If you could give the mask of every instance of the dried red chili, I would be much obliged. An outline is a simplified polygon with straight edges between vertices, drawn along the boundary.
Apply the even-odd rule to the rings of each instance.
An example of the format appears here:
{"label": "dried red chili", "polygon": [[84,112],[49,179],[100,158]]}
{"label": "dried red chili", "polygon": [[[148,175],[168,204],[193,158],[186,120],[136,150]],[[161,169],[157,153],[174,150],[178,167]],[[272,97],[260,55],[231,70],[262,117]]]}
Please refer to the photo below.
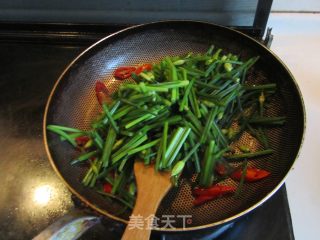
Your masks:
{"label": "dried red chili", "polygon": [[[248,167],[246,172],[245,179],[246,182],[253,182],[258,181],[269,176],[271,174],[268,171],[256,168]],[[240,181],[242,174],[242,169],[238,169],[231,174],[231,178],[235,180]]]}
{"label": "dried red chili", "polygon": [[193,191],[193,193],[196,197],[193,203],[195,204],[193,205],[199,205],[211,200],[215,199],[223,195],[234,192],[236,188],[232,186],[218,185],[214,185],[214,186],[207,188],[195,188]]}
{"label": "dried red chili", "polygon": [[120,67],[115,70],[114,75],[115,78],[122,80],[129,78],[134,71],[135,73],[136,68],[134,67],[126,66],[128,67]]}
{"label": "dried red chili", "polygon": [[113,186],[109,183],[105,183],[103,186],[103,191],[107,193],[111,193],[112,189]]}
{"label": "dried red chili", "polygon": [[148,71],[152,70],[152,65],[150,64],[144,64],[140,66],[135,70],[135,74],[138,75],[142,72],[146,70]]}
{"label": "dried red chili", "polygon": [[95,87],[95,91],[97,99],[100,105],[102,105],[104,103],[109,103],[111,102],[111,98],[108,90],[106,86],[103,82],[99,81],[97,81]]}

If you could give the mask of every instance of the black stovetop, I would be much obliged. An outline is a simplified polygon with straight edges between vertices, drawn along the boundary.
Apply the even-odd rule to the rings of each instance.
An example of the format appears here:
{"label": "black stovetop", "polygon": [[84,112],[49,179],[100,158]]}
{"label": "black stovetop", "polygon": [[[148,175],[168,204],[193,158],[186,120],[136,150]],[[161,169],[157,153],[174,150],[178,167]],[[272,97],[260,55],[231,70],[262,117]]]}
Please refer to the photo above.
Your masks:
{"label": "black stovetop", "polygon": [[[58,77],[68,63],[90,44],[90,39],[84,42],[80,41],[76,33],[77,41],[64,41],[63,36],[56,38],[38,41],[32,34],[16,39],[5,34],[0,33],[0,119],[0,175],[1,179],[0,192],[0,239],[30,239],[53,222],[58,218],[74,208],[70,193],[52,169],[45,153],[42,135],[42,121],[45,104],[50,91]],[[294,239],[285,186],[283,186],[275,195],[260,207],[239,220],[231,228],[218,238],[231,240],[254,239],[268,240],[281,239]],[[118,239],[119,235],[111,232],[109,227],[100,225],[90,230],[82,239]],[[193,234],[183,238],[191,239]]]}

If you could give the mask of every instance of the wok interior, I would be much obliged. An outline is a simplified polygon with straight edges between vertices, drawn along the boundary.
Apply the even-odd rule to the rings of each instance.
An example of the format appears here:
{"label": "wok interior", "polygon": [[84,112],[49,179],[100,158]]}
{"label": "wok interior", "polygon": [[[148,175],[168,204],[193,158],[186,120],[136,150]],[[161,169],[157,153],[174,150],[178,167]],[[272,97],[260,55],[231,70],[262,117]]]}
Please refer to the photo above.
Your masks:
{"label": "wok interior", "polygon": [[[226,196],[197,207],[193,207],[192,200],[191,187],[194,183],[194,176],[186,171],[177,188],[173,188],[163,200],[157,212],[156,216],[163,220],[163,215],[175,215],[175,227],[180,229],[183,225],[183,219],[176,216],[181,215],[192,216],[192,223],[187,223],[186,228],[212,224],[230,218],[248,209],[262,200],[279,185],[291,167],[297,155],[303,135],[304,121],[302,102],[298,91],[291,76],[280,62],[267,50],[247,37],[224,28],[208,24],[189,22],[173,22],[169,23],[158,23],[130,29],[105,39],[80,56],[62,76],[56,88],[53,93],[47,114],[47,124],[58,124],[86,129],[90,128],[90,123],[98,114],[99,108],[94,91],[94,85],[97,80],[103,81],[112,89],[116,90],[120,82],[112,78],[114,69],[121,66],[158,62],[165,56],[183,55],[189,52],[204,52],[213,44],[216,48],[222,48],[226,53],[231,52],[238,55],[243,59],[260,55],[260,59],[248,74],[248,82],[253,83],[277,83],[278,90],[267,111],[267,115],[274,116],[287,116],[287,123],[282,127],[267,129],[270,142],[270,146],[275,152],[271,155],[254,160],[250,160],[249,165],[265,169],[271,172],[271,176],[260,182],[245,184],[240,197]],[[69,161],[79,153],[66,143],[62,143],[56,135],[49,133],[47,138],[52,159],[56,167],[70,187],[101,211],[115,215],[124,207],[117,202],[106,199],[94,191],[81,185],[81,180],[85,173],[86,168],[82,166],[70,166]],[[248,144],[257,144],[256,140],[247,135],[240,140]],[[118,217],[128,220],[131,211],[126,211]],[[224,182],[229,185],[237,186],[236,182],[229,179]]]}

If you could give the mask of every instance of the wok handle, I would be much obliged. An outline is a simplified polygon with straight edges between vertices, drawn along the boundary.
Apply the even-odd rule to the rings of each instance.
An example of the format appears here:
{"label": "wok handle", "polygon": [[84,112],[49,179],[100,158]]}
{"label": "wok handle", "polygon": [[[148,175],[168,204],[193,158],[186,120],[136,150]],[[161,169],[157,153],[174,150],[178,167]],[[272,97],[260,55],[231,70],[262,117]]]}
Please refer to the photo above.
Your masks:
{"label": "wok handle", "polygon": [[77,210],[73,210],[59,219],[44,230],[39,234],[32,239],[35,240],[54,240],[63,239],[74,240],[78,238],[85,232],[93,226],[100,222],[100,218],[96,216],[92,216],[88,215],[83,212]]}

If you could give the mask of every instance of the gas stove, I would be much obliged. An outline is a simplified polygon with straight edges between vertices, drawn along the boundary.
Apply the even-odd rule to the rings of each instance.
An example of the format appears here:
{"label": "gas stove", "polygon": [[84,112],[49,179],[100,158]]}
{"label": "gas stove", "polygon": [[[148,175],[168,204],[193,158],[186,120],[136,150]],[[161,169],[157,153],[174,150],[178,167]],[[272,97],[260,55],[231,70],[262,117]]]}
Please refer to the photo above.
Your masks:
{"label": "gas stove", "polygon": [[[67,64],[82,51],[96,41],[106,35],[120,29],[125,26],[55,24],[2,24],[0,34],[0,59],[1,63],[0,82],[1,89],[0,100],[0,143],[1,147],[0,168],[0,174],[2,181],[0,189],[0,239],[31,239],[45,228],[72,209],[80,207],[77,200],[73,201],[71,194],[51,168],[44,149],[42,134],[42,122],[44,109],[47,98],[56,80]],[[267,240],[276,239],[294,239],[285,185],[277,193],[260,207],[235,222],[218,229],[205,231],[200,234],[191,232],[173,236],[153,233],[152,239],[226,239],[230,240],[255,239]],[[123,225],[104,218],[101,224],[96,225],[84,234],[80,239],[119,239],[123,230]],[[256,35],[248,29],[238,28],[246,33],[261,38],[260,33]],[[270,45],[272,38],[270,31],[263,43]]]}

